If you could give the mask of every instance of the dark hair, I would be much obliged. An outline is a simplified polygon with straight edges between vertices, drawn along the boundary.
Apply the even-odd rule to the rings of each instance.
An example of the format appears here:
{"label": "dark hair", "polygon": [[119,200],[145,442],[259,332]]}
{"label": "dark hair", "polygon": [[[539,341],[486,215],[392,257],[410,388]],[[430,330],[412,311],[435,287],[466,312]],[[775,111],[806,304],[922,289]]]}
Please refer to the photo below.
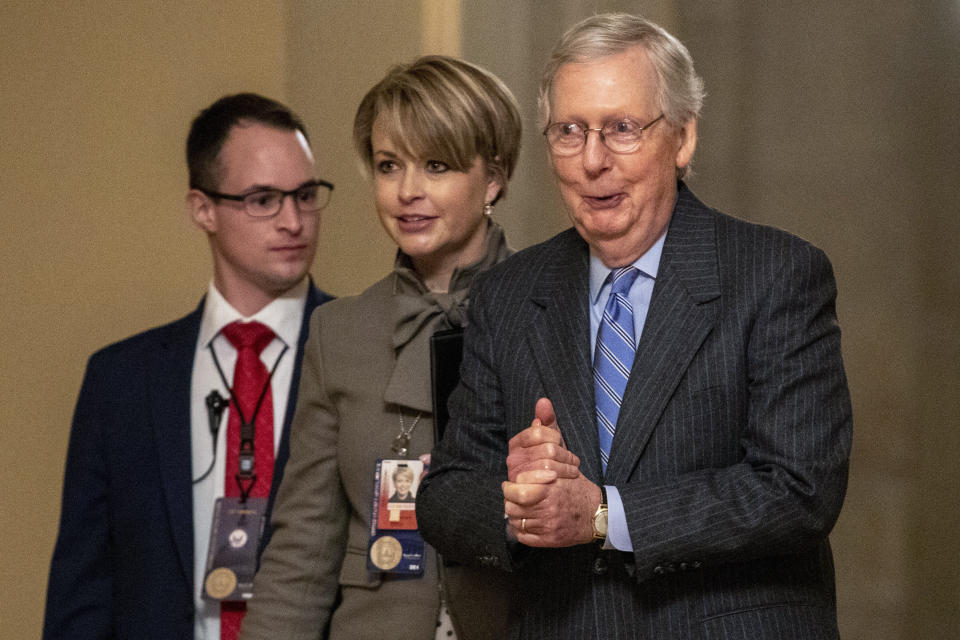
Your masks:
{"label": "dark hair", "polygon": [[219,181],[218,156],[232,128],[243,122],[254,122],[289,131],[300,131],[309,142],[309,137],[303,123],[297,115],[281,103],[254,93],[242,93],[222,97],[204,110],[193,120],[187,140],[186,151],[190,188],[216,189]]}

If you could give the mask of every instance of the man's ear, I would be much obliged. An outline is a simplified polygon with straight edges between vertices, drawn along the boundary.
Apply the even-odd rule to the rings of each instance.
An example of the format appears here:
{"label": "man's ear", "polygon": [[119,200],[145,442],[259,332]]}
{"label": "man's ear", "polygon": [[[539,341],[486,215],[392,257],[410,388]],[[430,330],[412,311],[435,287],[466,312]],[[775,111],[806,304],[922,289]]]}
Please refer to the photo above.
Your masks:
{"label": "man's ear", "polygon": [[211,198],[202,192],[196,189],[191,189],[186,196],[187,203],[191,217],[195,225],[209,233],[215,233],[217,225],[217,218],[215,214],[215,205]]}
{"label": "man's ear", "polygon": [[680,142],[677,153],[676,160],[676,167],[680,169],[687,167],[692,159],[697,142],[697,118],[693,118],[683,126],[680,132]]}

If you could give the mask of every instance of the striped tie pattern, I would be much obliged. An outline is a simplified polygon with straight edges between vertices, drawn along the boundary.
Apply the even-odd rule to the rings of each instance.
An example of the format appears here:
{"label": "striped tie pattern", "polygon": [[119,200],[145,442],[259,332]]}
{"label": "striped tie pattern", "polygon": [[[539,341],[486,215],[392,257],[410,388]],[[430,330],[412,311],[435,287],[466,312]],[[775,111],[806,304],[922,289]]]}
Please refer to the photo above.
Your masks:
{"label": "striped tie pattern", "polygon": [[611,290],[598,331],[594,362],[595,397],[601,460],[604,474],[606,470],[620,408],[635,354],[633,309],[627,297],[628,292],[639,274],[637,267],[630,266],[613,270],[609,277],[612,281]]}

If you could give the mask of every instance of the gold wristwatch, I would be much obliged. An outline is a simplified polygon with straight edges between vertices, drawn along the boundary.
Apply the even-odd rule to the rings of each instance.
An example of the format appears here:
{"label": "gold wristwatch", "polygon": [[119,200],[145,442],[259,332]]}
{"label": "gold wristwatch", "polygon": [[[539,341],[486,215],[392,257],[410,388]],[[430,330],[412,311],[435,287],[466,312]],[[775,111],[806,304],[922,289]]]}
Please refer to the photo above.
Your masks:
{"label": "gold wristwatch", "polygon": [[606,540],[608,529],[608,508],[606,490],[604,485],[601,485],[602,500],[593,516],[592,524],[593,526],[593,539],[602,541]]}

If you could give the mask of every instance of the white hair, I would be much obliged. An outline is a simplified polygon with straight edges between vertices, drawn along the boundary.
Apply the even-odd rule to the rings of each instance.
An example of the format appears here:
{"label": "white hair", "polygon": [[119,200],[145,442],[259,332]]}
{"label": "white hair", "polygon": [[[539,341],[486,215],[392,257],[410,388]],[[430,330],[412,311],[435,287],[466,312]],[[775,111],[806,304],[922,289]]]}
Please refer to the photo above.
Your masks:
{"label": "white hair", "polygon": [[666,120],[676,126],[681,127],[699,116],[705,92],[702,79],[696,74],[689,51],[680,41],[658,25],[641,17],[623,13],[609,13],[590,17],[575,25],[566,32],[554,49],[542,77],[538,95],[541,129],[550,124],[552,92],[557,71],[565,64],[589,62],[620,53],[638,45],[643,46],[658,78],[657,100]]}

